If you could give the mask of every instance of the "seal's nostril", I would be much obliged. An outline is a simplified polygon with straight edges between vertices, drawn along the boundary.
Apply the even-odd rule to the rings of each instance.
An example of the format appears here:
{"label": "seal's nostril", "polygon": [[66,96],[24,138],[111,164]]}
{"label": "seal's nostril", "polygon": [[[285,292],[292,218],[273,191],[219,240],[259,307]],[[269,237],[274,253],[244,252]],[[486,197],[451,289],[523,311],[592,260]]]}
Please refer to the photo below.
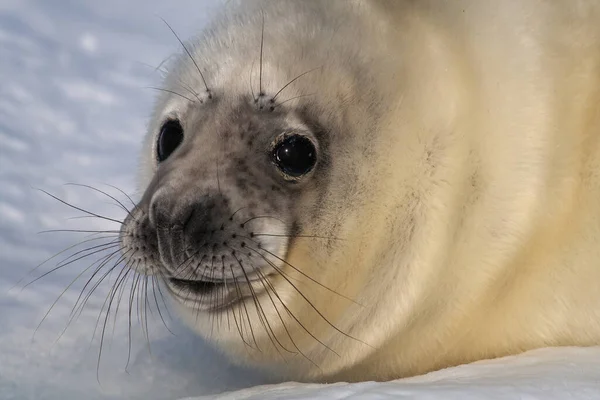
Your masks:
{"label": "seal's nostril", "polygon": [[182,225],[183,229],[186,230],[192,220],[193,220],[195,212],[195,207],[190,207],[188,210],[188,214],[185,218],[184,216],[184,221]]}
{"label": "seal's nostril", "polygon": [[173,220],[170,201],[166,200],[164,196],[157,196],[152,199],[149,209],[149,220],[151,228],[159,230],[164,229],[170,229],[172,226],[174,221]]}

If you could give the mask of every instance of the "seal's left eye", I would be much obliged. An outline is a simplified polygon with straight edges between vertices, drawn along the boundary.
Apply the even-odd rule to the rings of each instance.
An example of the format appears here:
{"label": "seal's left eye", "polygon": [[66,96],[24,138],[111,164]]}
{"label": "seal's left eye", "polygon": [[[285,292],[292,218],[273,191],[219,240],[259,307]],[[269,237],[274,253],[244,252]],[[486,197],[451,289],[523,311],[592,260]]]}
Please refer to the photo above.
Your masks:
{"label": "seal's left eye", "polygon": [[158,136],[157,147],[157,157],[159,162],[166,160],[175,149],[180,145],[183,140],[183,128],[178,120],[168,120],[163,125]]}
{"label": "seal's left eye", "polygon": [[274,162],[283,173],[293,178],[297,178],[311,171],[316,163],[317,157],[316,148],[310,139],[302,135],[291,135],[280,141],[274,148],[272,152],[272,157]]}

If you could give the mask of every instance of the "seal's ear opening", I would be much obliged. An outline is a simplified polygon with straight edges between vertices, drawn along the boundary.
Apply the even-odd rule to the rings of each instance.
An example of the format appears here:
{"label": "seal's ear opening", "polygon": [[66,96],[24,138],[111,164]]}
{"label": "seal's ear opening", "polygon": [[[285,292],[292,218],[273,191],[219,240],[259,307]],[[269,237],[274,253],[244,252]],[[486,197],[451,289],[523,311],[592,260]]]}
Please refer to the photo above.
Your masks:
{"label": "seal's ear opening", "polygon": [[179,121],[179,120],[172,119],[166,121],[161,128],[157,141],[157,158],[158,162],[163,162],[173,153],[183,140],[184,134],[183,129]]}

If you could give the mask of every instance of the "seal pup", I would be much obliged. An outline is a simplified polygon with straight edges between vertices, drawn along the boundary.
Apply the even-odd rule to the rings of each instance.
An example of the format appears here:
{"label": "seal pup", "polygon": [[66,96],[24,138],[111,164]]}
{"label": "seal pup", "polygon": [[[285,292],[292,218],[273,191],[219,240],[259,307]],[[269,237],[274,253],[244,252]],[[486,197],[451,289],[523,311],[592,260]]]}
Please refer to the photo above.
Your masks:
{"label": "seal pup", "polygon": [[192,328],[239,363],[264,367],[289,379],[309,381],[386,380],[545,346],[600,345],[600,3],[596,1],[478,0],[439,1],[289,0],[245,2],[226,11],[195,39],[184,45],[181,55],[171,65],[151,119],[143,152],[140,184],[145,194],[121,226],[121,247],[128,264],[138,272],[160,277],[179,311]]}

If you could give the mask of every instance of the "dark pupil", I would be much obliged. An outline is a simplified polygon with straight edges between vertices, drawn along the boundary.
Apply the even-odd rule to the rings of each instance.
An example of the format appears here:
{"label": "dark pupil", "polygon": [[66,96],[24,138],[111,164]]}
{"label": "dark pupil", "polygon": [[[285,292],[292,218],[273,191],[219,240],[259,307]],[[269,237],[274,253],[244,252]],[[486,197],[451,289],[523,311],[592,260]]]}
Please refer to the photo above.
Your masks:
{"label": "dark pupil", "polygon": [[183,129],[178,120],[168,120],[162,127],[158,138],[157,151],[158,161],[161,162],[167,159],[170,155],[179,145],[183,139]]}
{"label": "dark pupil", "polygon": [[311,170],[315,164],[316,160],[316,151],[314,146],[308,138],[300,135],[294,135],[283,140],[274,150],[274,154],[275,162],[282,171],[288,175],[295,177],[305,174]]}

